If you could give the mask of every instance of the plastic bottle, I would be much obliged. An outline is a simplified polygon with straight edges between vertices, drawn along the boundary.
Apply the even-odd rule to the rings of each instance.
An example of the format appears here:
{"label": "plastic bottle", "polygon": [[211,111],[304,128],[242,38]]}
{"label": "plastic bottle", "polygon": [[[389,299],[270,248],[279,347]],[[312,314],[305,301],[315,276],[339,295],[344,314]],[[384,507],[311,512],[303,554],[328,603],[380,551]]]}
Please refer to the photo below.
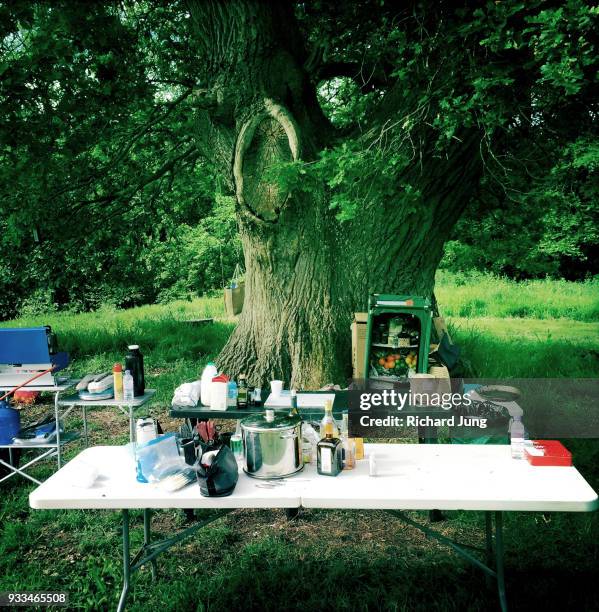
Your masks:
{"label": "plastic bottle", "polygon": [[129,351],[125,357],[125,369],[130,371],[134,382],[134,396],[136,397],[144,395],[145,391],[145,382],[143,358],[138,345],[129,345],[128,347]]}
{"label": "plastic bottle", "polygon": [[243,443],[240,422],[238,419],[235,433],[231,437],[230,441],[231,445],[231,449],[235,457],[239,467],[242,467],[244,458],[243,451]]}
{"label": "plastic bottle", "polygon": [[134,380],[132,375],[130,371],[126,369],[123,379],[123,397],[124,401],[130,401],[134,399]]}
{"label": "plastic bottle", "polygon": [[210,408],[213,410],[227,410],[228,392],[228,377],[222,374],[217,376],[212,379],[210,389]]}
{"label": "plastic bottle", "polygon": [[229,380],[227,387],[227,406],[235,408],[237,406],[237,402],[238,390],[236,382],[233,380]]}
{"label": "plastic bottle", "polygon": [[210,406],[210,391],[212,379],[217,376],[218,372],[216,365],[212,362],[208,362],[204,369],[202,373],[201,380],[201,385],[200,400],[202,405],[206,406]]}
{"label": "plastic bottle", "polygon": [[123,400],[123,371],[121,363],[116,363],[113,367],[113,378],[114,400]]}
{"label": "plastic bottle", "polygon": [[514,416],[512,420],[510,431],[511,454],[513,459],[524,459],[524,442],[525,432],[524,425],[522,422],[521,416]]}

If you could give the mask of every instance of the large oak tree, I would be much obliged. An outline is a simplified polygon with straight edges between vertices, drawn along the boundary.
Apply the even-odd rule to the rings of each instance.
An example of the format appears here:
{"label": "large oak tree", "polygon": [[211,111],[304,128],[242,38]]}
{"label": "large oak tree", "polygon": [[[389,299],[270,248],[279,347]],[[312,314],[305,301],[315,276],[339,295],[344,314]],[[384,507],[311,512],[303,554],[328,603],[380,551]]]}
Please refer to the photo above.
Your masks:
{"label": "large oak tree", "polygon": [[[596,237],[599,149],[597,134],[597,10],[582,0],[516,2],[312,1],[171,0],[162,4],[139,0],[82,3],[33,1],[0,4],[0,319],[25,311],[29,305],[45,312],[56,305],[90,309],[108,301],[124,307],[218,287],[234,266],[240,250],[230,212],[234,206],[245,253],[247,299],[239,324],[218,361],[231,375],[246,370],[257,384],[275,375],[307,388],[342,379],[349,373],[349,325],[353,311],[364,309],[370,291],[431,293],[435,271],[449,234],[472,247],[482,267],[512,274],[542,274],[552,262],[592,260]],[[466,205],[470,211],[455,225]]]}
{"label": "large oak tree", "polygon": [[[543,11],[539,4],[489,3],[477,9],[448,2],[279,2],[202,0],[189,3],[199,53],[196,128],[199,150],[217,164],[237,198],[237,215],[244,248],[247,274],[245,305],[237,326],[218,362],[228,372],[248,371],[256,383],[275,375],[307,389],[348,374],[349,328],[352,312],[364,309],[369,292],[431,294],[443,246],[465,205],[477,190],[484,173],[494,175],[502,186],[512,167],[520,164],[510,143],[537,140],[544,131],[559,141],[572,127],[572,117],[585,124],[593,123],[592,109],[580,102],[594,59],[585,54],[584,36],[592,36],[592,15],[575,2],[564,9]],[[351,91],[353,121],[336,121],[328,108],[340,108],[346,92]],[[561,39],[573,61],[564,65],[556,44]]]}

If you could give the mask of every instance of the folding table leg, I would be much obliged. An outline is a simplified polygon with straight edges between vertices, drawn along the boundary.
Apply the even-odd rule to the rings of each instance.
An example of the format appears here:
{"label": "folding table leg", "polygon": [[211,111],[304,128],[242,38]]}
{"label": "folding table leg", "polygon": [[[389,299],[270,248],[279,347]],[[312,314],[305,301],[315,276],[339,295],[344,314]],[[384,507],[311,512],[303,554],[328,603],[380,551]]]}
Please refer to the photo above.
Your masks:
{"label": "folding table leg", "polygon": [[[149,546],[151,543],[151,510],[146,508],[143,512],[144,520],[144,548]],[[152,579],[156,581],[157,568],[155,559],[151,559],[151,571]]]}
{"label": "folding table leg", "polygon": [[123,585],[119,601],[117,608],[117,612],[122,612],[125,608],[130,582],[130,574],[131,570],[130,561],[130,550],[129,527],[129,511],[125,508],[122,512],[123,522],[122,528],[123,542]]}
{"label": "folding table leg", "polygon": [[54,406],[55,412],[56,439],[56,443],[57,463],[58,469],[60,469],[62,465],[61,445],[60,434],[60,429],[59,406],[59,393],[58,390],[55,394]]}
{"label": "folding table leg", "polygon": [[497,584],[501,610],[505,612],[508,610],[505,584],[504,569],[503,533],[502,526],[502,511],[495,511],[495,543]]}
{"label": "folding table leg", "polygon": [[134,409],[132,405],[129,405],[129,413],[130,435],[130,442],[135,442],[135,430],[134,413]]}
{"label": "folding table leg", "polygon": [[53,448],[51,450],[37,457],[23,466],[17,467],[9,463],[7,463],[0,459],[0,465],[8,469],[7,474],[0,478],[0,483],[5,481],[14,476],[19,475],[33,482],[38,485],[43,484],[39,480],[31,476],[25,472],[26,469],[41,459],[49,455],[53,452]]}
{"label": "folding table leg", "polygon": [[[492,513],[489,511],[485,511],[485,541],[486,563],[488,567],[493,567],[493,534]],[[486,575],[486,581],[487,587],[491,587],[492,583],[491,576]]]}
{"label": "folding table leg", "polygon": [[83,425],[84,433],[85,446],[86,448],[89,446],[88,441],[88,433],[87,414],[87,410],[86,406],[82,406]]}

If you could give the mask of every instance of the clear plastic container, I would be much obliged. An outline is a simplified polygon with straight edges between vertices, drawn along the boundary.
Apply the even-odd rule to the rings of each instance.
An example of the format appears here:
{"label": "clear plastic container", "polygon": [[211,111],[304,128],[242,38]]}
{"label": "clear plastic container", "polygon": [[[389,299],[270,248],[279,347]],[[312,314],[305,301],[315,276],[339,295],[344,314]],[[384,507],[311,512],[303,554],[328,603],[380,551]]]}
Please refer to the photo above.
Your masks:
{"label": "clear plastic container", "polygon": [[134,399],[134,379],[129,370],[126,370],[123,376],[123,401],[130,401]]}
{"label": "clear plastic container", "polygon": [[243,449],[243,443],[240,422],[238,421],[235,433],[231,437],[230,442],[230,446],[233,453],[237,462],[239,467],[242,467],[243,462],[244,458]]}
{"label": "clear plastic container", "polygon": [[525,434],[525,429],[520,416],[514,416],[510,428],[510,438],[512,459],[524,459]]}

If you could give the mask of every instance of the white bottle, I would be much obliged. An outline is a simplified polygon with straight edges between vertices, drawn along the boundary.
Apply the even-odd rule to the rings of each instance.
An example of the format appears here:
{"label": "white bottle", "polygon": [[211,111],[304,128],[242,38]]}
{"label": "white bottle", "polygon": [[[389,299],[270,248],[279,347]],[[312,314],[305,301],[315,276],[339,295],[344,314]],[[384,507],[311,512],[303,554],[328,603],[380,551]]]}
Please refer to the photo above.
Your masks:
{"label": "white bottle", "polygon": [[132,401],[134,398],[134,383],[133,378],[130,371],[126,370],[123,376],[123,401]]}
{"label": "white bottle", "polygon": [[514,416],[511,424],[510,433],[511,450],[512,458],[517,459],[524,459],[524,447],[525,431],[521,416]]}
{"label": "white bottle", "polygon": [[210,406],[211,402],[210,391],[212,383],[212,379],[218,375],[218,371],[216,365],[212,362],[208,362],[204,369],[202,373],[201,380],[201,384],[200,401],[203,406]]}

